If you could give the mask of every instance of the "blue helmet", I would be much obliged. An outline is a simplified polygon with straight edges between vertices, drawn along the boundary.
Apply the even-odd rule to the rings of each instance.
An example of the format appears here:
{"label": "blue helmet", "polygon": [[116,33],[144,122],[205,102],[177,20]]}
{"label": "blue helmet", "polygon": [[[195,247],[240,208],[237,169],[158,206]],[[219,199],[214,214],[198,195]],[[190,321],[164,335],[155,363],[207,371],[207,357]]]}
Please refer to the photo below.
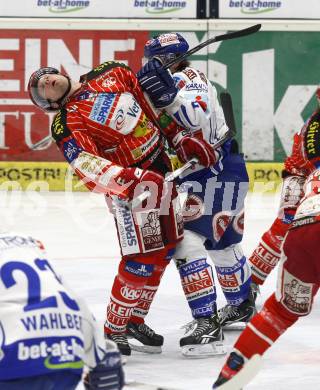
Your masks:
{"label": "blue helmet", "polygon": [[164,64],[168,63],[171,60],[187,52],[189,48],[187,41],[183,38],[181,34],[177,33],[166,33],[158,36],[150,40],[145,44],[144,51],[144,57],[149,60],[154,57],[157,57]]}

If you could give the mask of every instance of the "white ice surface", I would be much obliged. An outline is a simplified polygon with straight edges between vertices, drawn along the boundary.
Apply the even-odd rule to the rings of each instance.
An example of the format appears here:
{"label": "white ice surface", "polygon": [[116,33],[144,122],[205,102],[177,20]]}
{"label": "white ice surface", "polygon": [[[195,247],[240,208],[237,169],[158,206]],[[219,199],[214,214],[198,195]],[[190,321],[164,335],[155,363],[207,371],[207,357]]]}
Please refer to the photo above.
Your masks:
{"label": "white ice surface", "polygon": [[[106,306],[119,259],[119,252],[116,234],[111,215],[106,211],[103,196],[85,193],[46,193],[0,192],[0,226],[33,235],[43,241],[56,268],[79,295],[85,298],[98,321],[103,325]],[[128,360],[125,370],[128,379],[186,390],[209,390],[225,360],[224,356],[201,359],[188,359],[181,356],[179,348],[179,338],[184,335],[180,327],[192,319],[181,290],[178,274],[173,264],[170,264],[164,276],[159,290],[147,319],[147,323],[166,338],[162,355],[146,355],[134,352]],[[279,340],[265,355],[263,362],[263,369],[246,389],[271,390],[296,390],[304,388],[320,389],[320,379],[319,300],[316,299],[311,315],[302,319],[282,336]],[[273,220],[277,207],[277,196],[270,195],[266,196],[250,195],[247,199],[245,232],[243,246],[245,253],[249,254],[258,242],[260,236]],[[276,275],[274,271],[263,287],[259,305],[274,290]],[[240,332],[227,332],[225,343],[231,347]],[[224,305],[224,298],[218,288],[218,306]],[[80,384],[77,390],[84,389]]]}

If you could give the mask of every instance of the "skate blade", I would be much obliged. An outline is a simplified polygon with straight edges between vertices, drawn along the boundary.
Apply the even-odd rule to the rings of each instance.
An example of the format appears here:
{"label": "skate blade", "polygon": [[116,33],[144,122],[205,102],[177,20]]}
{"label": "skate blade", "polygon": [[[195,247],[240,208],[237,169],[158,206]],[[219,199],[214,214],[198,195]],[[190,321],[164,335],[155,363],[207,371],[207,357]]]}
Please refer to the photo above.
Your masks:
{"label": "skate blade", "polygon": [[225,345],[221,342],[213,342],[207,344],[189,345],[183,346],[181,349],[182,355],[189,358],[206,358],[206,357],[222,355],[226,354],[227,352]]}
{"label": "skate blade", "polygon": [[223,331],[240,331],[244,330],[247,324],[248,323],[242,322],[236,322],[234,323],[230,323],[232,324],[225,325],[222,327]]}
{"label": "skate blade", "polygon": [[130,339],[129,341],[129,345],[132,350],[139,352],[151,354],[159,354],[163,351],[162,350],[161,346],[150,346],[139,343],[136,339],[135,342],[137,343],[133,343]]}

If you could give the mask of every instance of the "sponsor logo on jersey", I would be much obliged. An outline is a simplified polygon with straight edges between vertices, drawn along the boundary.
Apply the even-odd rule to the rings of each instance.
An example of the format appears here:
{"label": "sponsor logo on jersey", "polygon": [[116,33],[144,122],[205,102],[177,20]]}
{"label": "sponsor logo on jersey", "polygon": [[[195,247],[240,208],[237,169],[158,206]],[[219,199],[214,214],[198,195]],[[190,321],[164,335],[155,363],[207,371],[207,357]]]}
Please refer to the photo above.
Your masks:
{"label": "sponsor logo on jersey", "polygon": [[281,300],[282,304],[291,312],[295,314],[301,315],[305,315],[309,313],[311,309],[312,299],[312,290],[313,284],[304,282],[300,280],[290,273],[284,268],[282,273],[283,277],[282,283]]}
{"label": "sponsor logo on jersey", "polygon": [[81,152],[73,165],[73,169],[78,169],[82,173],[90,178],[95,179],[97,175],[101,174],[102,171],[106,171],[104,169],[112,164],[111,162],[99,157],[82,153]]}
{"label": "sponsor logo on jersey", "polygon": [[217,273],[218,279],[220,284],[222,288],[234,288],[239,287],[239,283],[237,279],[235,274],[223,274]]}
{"label": "sponsor logo on jersey", "polygon": [[57,114],[54,119],[51,126],[51,131],[53,139],[57,141],[60,141],[65,138],[71,135],[71,131],[68,128],[66,122],[67,111],[65,109],[61,109]]}
{"label": "sponsor logo on jersey", "polygon": [[204,207],[203,200],[198,196],[193,194],[189,194],[187,198],[183,208],[183,216],[184,222],[189,222],[200,218],[204,213]]}
{"label": "sponsor logo on jersey", "polygon": [[315,216],[310,216],[312,217],[306,217],[301,219],[295,220],[292,223],[290,230],[294,228],[317,222],[320,222],[319,220],[317,220]]}
{"label": "sponsor logo on jersey", "polygon": [[153,129],[154,131],[154,126],[152,122],[143,114],[140,119],[137,125],[134,129],[134,137],[139,138],[139,137],[143,137],[150,133]]}
{"label": "sponsor logo on jersey", "polygon": [[[279,260],[279,254],[273,251],[269,246],[265,246],[263,243],[259,243],[258,247],[255,249],[255,253],[257,256],[261,261],[259,268],[266,271],[275,266],[276,266]],[[283,236],[282,239],[283,241]]]}
{"label": "sponsor logo on jersey", "polygon": [[115,77],[112,76],[107,78],[102,82],[102,86],[108,88],[109,88],[115,85],[116,83],[117,82]]}
{"label": "sponsor logo on jersey", "polygon": [[132,274],[140,276],[147,277],[151,276],[153,271],[153,265],[151,264],[144,264],[138,263],[134,261],[127,261],[126,263],[125,270],[131,273]]}
{"label": "sponsor logo on jersey", "polygon": [[157,132],[155,132],[151,138],[144,144],[132,150],[131,149],[131,154],[135,160],[136,159],[137,159],[144,155],[148,153],[158,141],[159,140],[159,136]]}
{"label": "sponsor logo on jersey", "polygon": [[132,289],[127,286],[123,286],[120,290],[120,292],[123,297],[128,300],[135,300],[139,299],[142,290],[140,289],[141,290]]}
{"label": "sponsor logo on jersey", "polygon": [[180,42],[177,35],[173,33],[169,33],[167,34],[163,34],[158,37],[159,42],[162,47],[167,46],[174,44],[179,44]]}
{"label": "sponsor logo on jersey", "polygon": [[130,134],[137,124],[140,118],[142,111],[141,107],[138,103],[130,93],[122,93],[119,98],[115,107],[110,114],[109,120],[106,124],[112,129],[118,131],[122,134]]}
{"label": "sponsor logo on jersey", "polygon": [[225,232],[229,225],[233,217],[232,216],[230,212],[225,211],[221,211],[214,216],[212,225],[213,227],[213,237],[216,242],[218,242],[221,238]]}
{"label": "sponsor logo on jersey", "polygon": [[210,304],[205,304],[202,306],[192,310],[192,312],[193,316],[200,317],[206,316],[206,314],[212,314],[213,310],[211,302]]}
{"label": "sponsor logo on jersey", "polygon": [[320,136],[319,132],[320,128],[320,122],[314,118],[309,124],[306,131],[305,140],[305,145],[307,153],[308,158],[311,159],[309,158],[319,157],[320,151]]}
{"label": "sponsor logo on jersey", "polygon": [[207,295],[213,292],[213,279],[211,274],[210,276],[209,268],[207,267],[203,270],[187,275],[182,278],[182,283],[185,294],[190,295],[190,293],[194,299],[195,297],[195,293],[197,298],[204,295]]}
{"label": "sponsor logo on jersey", "polygon": [[123,255],[127,255],[137,253],[140,251],[139,246],[138,239],[134,222],[133,217],[131,211],[123,207],[116,207],[116,214],[117,224],[121,247]]}
{"label": "sponsor logo on jersey", "polygon": [[206,92],[208,92],[208,86],[202,83],[197,83],[193,82],[193,83],[188,84],[185,86],[185,90],[188,91]]}
{"label": "sponsor logo on jersey", "polygon": [[82,149],[78,147],[77,143],[75,139],[72,139],[68,141],[63,143],[63,145],[62,149],[66,160],[70,163],[77,158]]}
{"label": "sponsor logo on jersey", "polygon": [[56,116],[54,121],[52,125],[53,133],[57,135],[61,135],[63,133],[64,129],[64,128],[61,122],[60,121],[61,117],[61,113],[59,112]]}
{"label": "sponsor logo on jersey", "polygon": [[107,118],[108,120],[109,113],[113,107],[114,106],[117,95],[116,94],[108,93],[102,93],[97,96],[93,105],[90,113],[89,118],[94,121],[101,124],[106,124]]}
{"label": "sponsor logo on jersey", "polygon": [[193,273],[198,272],[202,270],[207,268],[208,266],[206,262],[206,258],[202,258],[204,259],[200,259],[189,262],[186,262],[186,260],[181,260],[180,263],[178,261],[179,267],[179,271],[182,277]]}
{"label": "sponsor logo on jersey", "polygon": [[139,213],[139,220],[141,220],[141,225],[142,225],[141,229],[143,248],[144,246],[144,252],[153,251],[151,250],[160,249],[164,247],[162,238],[160,220],[159,210],[155,209],[148,212],[143,212]]}
{"label": "sponsor logo on jersey", "polygon": [[17,359],[21,361],[44,359],[45,357],[44,363],[45,367],[52,370],[66,368],[81,369],[83,366],[83,362],[80,357],[83,356],[83,346],[74,338],[69,339],[65,338],[64,340],[50,343],[43,340],[37,343],[33,340],[18,343]]}

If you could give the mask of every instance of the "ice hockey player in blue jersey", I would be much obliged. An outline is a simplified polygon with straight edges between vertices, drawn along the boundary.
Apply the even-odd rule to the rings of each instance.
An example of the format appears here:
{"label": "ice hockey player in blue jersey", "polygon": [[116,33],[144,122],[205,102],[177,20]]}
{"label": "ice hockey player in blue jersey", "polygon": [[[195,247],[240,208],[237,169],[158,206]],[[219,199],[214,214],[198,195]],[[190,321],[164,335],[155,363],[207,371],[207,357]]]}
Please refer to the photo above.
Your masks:
{"label": "ice hockey player in blue jersey", "polygon": [[105,342],[99,328],[85,303],[80,299],[63,283],[61,278],[55,271],[48,260],[43,245],[32,237],[11,233],[0,233],[0,390],[71,390],[76,388],[85,369],[87,373],[84,380],[86,390],[121,390],[124,382],[120,355],[115,344],[111,341]]}
{"label": "ice hockey player in blue jersey", "polygon": [[[208,147],[202,147],[203,156],[208,156],[207,166],[199,165],[188,171],[180,180],[181,187],[186,188],[188,193],[184,211],[185,233],[183,241],[178,245],[175,256],[184,292],[193,315],[194,320],[188,328],[188,334],[180,340],[183,355],[200,355],[204,356],[224,353],[222,328],[235,323],[249,321],[255,310],[250,291],[251,271],[241,248],[244,220],[244,200],[248,187],[248,177],[243,156],[237,152],[235,141],[228,140],[215,150],[213,146],[223,138],[228,130],[223,111],[217,97],[217,91],[204,74],[190,66],[188,62],[184,60],[177,63],[170,68],[171,73],[163,69],[162,65],[186,52],[190,46],[180,33],[169,33],[160,35],[146,42],[144,51],[145,64],[138,73],[138,78],[142,87],[159,113],[159,121],[173,120],[186,129],[183,135],[166,133],[167,138],[183,164],[194,156],[195,139],[201,139]],[[216,294],[212,268],[207,261],[208,253],[215,266],[218,278],[228,304],[217,313]]]}

